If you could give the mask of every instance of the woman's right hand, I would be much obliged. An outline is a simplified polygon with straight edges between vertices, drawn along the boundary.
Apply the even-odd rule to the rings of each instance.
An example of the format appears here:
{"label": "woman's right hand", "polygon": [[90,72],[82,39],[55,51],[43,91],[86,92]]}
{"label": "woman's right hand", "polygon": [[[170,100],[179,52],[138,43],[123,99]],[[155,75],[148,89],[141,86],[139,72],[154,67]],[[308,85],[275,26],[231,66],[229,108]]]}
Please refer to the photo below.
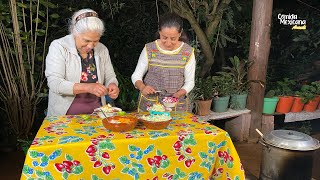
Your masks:
{"label": "woman's right hand", "polygon": [[86,84],[88,87],[88,93],[90,93],[96,95],[98,97],[104,96],[108,94],[108,88],[102,84],[100,83],[86,83]]}
{"label": "woman's right hand", "polygon": [[140,80],[139,80],[135,82],[135,87],[136,85],[137,89],[139,89],[141,93],[145,96],[150,94],[154,94],[156,90],[151,86],[146,85]]}
{"label": "woman's right hand", "polygon": [[155,90],[156,91],[153,87],[149,86],[145,86],[141,91],[142,94],[146,96],[147,95],[151,94],[155,94]]}

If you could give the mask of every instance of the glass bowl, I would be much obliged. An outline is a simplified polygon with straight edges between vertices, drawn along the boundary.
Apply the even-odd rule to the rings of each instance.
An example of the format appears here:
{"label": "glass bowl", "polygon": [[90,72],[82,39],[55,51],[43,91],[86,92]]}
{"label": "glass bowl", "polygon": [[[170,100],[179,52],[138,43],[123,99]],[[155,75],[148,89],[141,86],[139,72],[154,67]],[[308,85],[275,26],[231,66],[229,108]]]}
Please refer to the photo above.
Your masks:
{"label": "glass bowl", "polygon": [[114,116],[106,118],[105,117],[102,121],[104,127],[109,130],[116,132],[121,132],[130,131],[134,129],[137,124],[138,120],[136,117],[128,115],[123,115],[125,116]]}

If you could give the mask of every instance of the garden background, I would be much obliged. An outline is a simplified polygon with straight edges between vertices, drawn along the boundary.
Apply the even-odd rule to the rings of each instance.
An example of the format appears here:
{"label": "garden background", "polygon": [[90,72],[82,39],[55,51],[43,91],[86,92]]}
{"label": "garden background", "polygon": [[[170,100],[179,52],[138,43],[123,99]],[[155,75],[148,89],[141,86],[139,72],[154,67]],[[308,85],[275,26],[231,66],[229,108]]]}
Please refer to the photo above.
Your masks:
{"label": "garden background", "polygon": [[[116,106],[128,111],[135,109],[138,92],[133,86],[130,78],[135,68],[141,51],[146,43],[155,40],[159,15],[172,9],[175,1],[157,0],[133,0],[129,1],[121,0],[88,0],[84,1],[76,0],[65,1],[57,0],[23,0],[18,2],[11,0],[0,0],[0,19],[1,49],[0,53],[1,59],[1,75],[2,79],[0,91],[1,103],[0,124],[1,142],[15,144],[18,138],[20,142],[32,140],[44,118],[48,100],[47,96],[48,90],[43,73],[44,67],[44,60],[51,41],[68,34],[68,21],[74,12],[83,8],[90,8],[98,12],[100,18],[105,22],[106,30],[100,41],[108,47],[117,76],[121,93],[115,102]],[[268,64],[266,90],[273,89],[277,81],[287,78],[295,80],[298,84],[307,81],[319,80],[319,71],[320,49],[320,4],[319,0],[299,1],[274,1],[271,30],[271,46]],[[252,10],[252,1],[242,0],[221,0],[221,10],[215,27],[208,38],[212,53],[212,65],[205,68],[201,65],[207,64],[208,58],[204,52],[200,42],[201,37],[194,31],[194,27],[185,18],[184,29],[188,35],[192,46],[196,48],[197,66],[197,76],[203,78],[222,70],[223,66],[230,65],[229,57],[237,56],[241,59],[248,59],[249,52]],[[204,4],[213,4],[213,0],[184,0],[191,8],[200,28],[206,29],[209,23],[207,13]],[[277,17],[279,13],[284,14],[297,14],[299,19],[306,20],[307,24],[307,30],[292,30],[290,26],[281,25]],[[11,77],[6,75],[10,70],[14,71]],[[16,31],[20,31],[20,36],[16,37]],[[9,85],[4,79],[9,79]],[[17,92],[11,90],[16,88]]]}

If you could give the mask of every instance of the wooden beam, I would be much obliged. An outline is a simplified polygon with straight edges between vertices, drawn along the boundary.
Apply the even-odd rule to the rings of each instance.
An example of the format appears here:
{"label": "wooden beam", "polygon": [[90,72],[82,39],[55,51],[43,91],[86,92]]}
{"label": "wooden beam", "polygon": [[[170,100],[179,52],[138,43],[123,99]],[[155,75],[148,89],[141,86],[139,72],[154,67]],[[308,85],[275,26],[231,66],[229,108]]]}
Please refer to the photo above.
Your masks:
{"label": "wooden beam", "polygon": [[[249,80],[259,80],[263,82],[266,82],[266,77],[268,61],[271,42],[270,39],[270,33],[272,12],[273,0],[253,0],[253,6],[252,17],[251,30],[250,45],[249,54],[249,58],[253,63],[249,70],[248,75]],[[251,111],[250,137],[251,138],[255,138],[259,136],[255,131],[256,127],[261,130],[262,124],[262,110],[265,87],[263,87],[258,83],[251,83],[251,92],[248,97],[248,107]]]}

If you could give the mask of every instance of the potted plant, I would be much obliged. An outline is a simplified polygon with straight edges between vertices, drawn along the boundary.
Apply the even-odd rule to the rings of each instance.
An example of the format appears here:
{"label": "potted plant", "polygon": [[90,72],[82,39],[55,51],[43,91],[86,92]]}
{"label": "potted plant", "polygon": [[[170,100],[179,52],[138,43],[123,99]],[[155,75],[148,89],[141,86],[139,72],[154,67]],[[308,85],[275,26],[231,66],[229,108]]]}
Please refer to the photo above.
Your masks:
{"label": "potted plant", "polygon": [[214,94],[213,101],[213,110],[216,112],[223,112],[227,111],[229,103],[230,96],[234,87],[234,82],[231,73],[227,72],[217,72],[218,75],[212,77],[213,83],[213,96]]}
{"label": "potted plant", "polygon": [[290,112],[295,112],[293,113],[301,112],[305,104],[305,101],[304,103],[303,98],[304,100],[303,95],[304,97],[303,92],[299,91],[296,91],[293,102]]}
{"label": "potted plant", "polygon": [[275,90],[269,90],[265,95],[263,103],[263,113],[266,114],[273,114],[275,111],[277,104],[279,100],[280,99],[276,96],[275,95]]}
{"label": "potted plant", "polygon": [[277,81],[277,85],[276,94],[279,98],[276,109],[276,112],[282,113],[286,113],[290,112],[294,100],[293,96],[294,94],[293,87],[294,87],[296,83],[294,80],[290,80],[289,78],[284,78],[283,80],[279,81]]}
{"label": "potted plant", "polygon": [[302,102],[306,103],[305,104],[303,108],[304,111],[311,112],[315,111],[318,105],[319,101],[316,95],[317,95],[317,87],[313,84],[309,84],[311,85],[303,85],[301,88],[301,93],[299,94],[298,95],[302,97]]}
{"label": "potted plant", "polygon": [[237,56],[236,56],[229,58],[229,59],[232,65],[232,67],[224,67],[224,69],[228,71],[232,77],[233,79],[234,87],[231,93],[230,106],[230,108],[239,110],[241,109],[245,109],[249,86],[248,88],[249,81],[250,82],[247,78],[247,73],[249,68],[252,64],[252,61],[246,60],[241,61]]}
{"label": "potted plant", "polygon": [[320,81],[317,81],[313,82],[310,84],[316,88],[316,94],[315,92],[316,96],[315,99],[317,100],[319,105],[318,104],[318,109],[320,109]]}
{"label": "potted plant", "polygon": [[312,86],[306,84],[302,86],[301,86],[300,90],[295,93],[296,94],[291,110],[291,112],[301,112],[303,109],[305,104],[309,101],[313,100],[315,96],[314,94],[315,90]]}
{"label": "potted plant", "polygon": [[192,97],[195,101],[195,106],[196,114],[202,116],[208,115],[209,114],[212,101],[213,94],[212,83],[213,83],[212,78],[213,77],[209,76],[205,78],[196,77],[195,86],[191,93],[190,93]]}

